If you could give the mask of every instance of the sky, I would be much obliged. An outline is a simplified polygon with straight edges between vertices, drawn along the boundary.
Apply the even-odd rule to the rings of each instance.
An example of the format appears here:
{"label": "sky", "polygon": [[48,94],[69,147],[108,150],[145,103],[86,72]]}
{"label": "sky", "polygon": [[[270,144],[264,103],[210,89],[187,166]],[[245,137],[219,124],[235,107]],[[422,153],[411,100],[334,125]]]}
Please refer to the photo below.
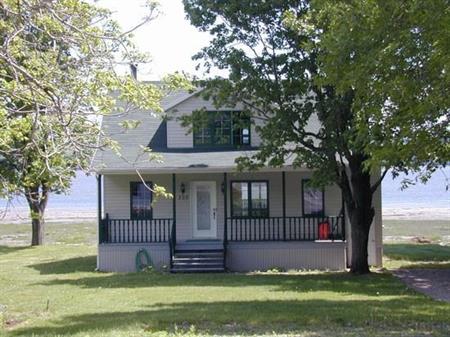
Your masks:
{"label": "sky", "polygon": [[[166,74],[178,71],[182,71],[192,74],[202,75],[194,70],[197,63],[190,58],[203,47],[207,45],[210,39],[210,35],[205,32],[201,32],[191,25],[185,17],[182,0],[159,0],[161,13],[157,18],[135,31],[133,40],[137,45],[140,51],[146,52],[151,55],[152,61],[149,65],[139,65],[138,74],[138,79],[143,80],[158,80]],[[143,5],[146,2],[142,0],[101,0],[97,3],[102,7],[106,7],[113,11],[113,18],[118,21],[124,31],[125,31],[137,25],[146,13]]]}

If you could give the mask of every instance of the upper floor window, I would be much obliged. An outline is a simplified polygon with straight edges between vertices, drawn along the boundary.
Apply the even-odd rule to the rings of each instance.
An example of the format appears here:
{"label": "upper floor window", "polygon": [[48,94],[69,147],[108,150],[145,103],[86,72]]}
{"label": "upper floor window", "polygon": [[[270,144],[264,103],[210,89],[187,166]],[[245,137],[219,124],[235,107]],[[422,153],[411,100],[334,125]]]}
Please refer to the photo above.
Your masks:
{"label": "upper floor window", "polygon": [[152,201],[152,191],[148,188],[152,186],[151,182],[142,183],[143,182],[130,182],[130,213],[131,219],[152,219],[152,209],[151,205]]}
{"label": "upper floor window", "polygon": [[212,147],[231,147],[250,146],[250,118],[242,112],[234,111],[208,111],[206,112],[198,112],[198,118],[194,118],[193,133],[195,147],[209,146]]}
{"label": "upper floor window", "polygon": [[303,216],[324,216],[324,190],[311,187],[308,183],[309,179],[302,179],[302,190],[303,212]]}

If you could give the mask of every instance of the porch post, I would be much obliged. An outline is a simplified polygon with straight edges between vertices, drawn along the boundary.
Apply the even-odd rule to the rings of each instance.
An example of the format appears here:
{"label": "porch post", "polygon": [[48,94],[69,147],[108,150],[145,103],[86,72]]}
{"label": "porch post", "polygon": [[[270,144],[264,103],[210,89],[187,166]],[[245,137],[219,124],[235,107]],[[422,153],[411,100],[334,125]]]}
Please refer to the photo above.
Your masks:
{"label": "porch post", "polygon": [[346,238],[346,216],[345,207],[344,194],[341,188],[341,194],[342,210],[341,215],[342,213],[342,237],[343,241],[347,241]]}
{"label": "porch post", "polygon": [[286,238],[286,195],[285,176],[285,171],[282,171],[282,202],[283,220],[283,239],[285,242]]}
{"label": "porch post", "polygon": [[173,204],[173,226],[172,235],[173,233],[172,241],[175,245],[176,241],[176,175],[174,172],[172,175],[172,186]]}
{"label": "porch post", "polygon": [[226,246],[228,239],[227,220],[227,190],[228,186],[227,181],[227,173],[224,173],[223,181],[224,185],[224,193],[223,191],[224,199],[224,238],[224,243]]}
{"label": "porch post", "polygon": [[98,173],[97,178],[97,186],[98,206],[98,229],[99,243],[103,243],[103,235],[102,216],[102,175]]}

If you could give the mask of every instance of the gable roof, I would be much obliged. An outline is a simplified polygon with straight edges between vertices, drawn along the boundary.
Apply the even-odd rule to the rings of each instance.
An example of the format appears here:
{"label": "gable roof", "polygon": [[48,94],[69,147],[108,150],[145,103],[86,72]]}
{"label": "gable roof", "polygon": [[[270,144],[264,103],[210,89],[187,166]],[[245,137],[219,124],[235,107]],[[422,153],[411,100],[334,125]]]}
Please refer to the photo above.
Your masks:
{"label": "gable roof", "polygon": [[[175,171],[180,170],[189,171],[208,170],[232,168],[236,167],[235,160],[240,157],[255,154],[254,148],[247,151],[240,150],[216,151],[208,151],[191,148],[175,149],[167,148],[167,123],[163,118],[149,111],[135,109],[127,114],[114,114],[104,117],[102,121],[102,128],[108,135],[120,145],[120,156],[111,150],[100,150],[96,153],[93,164],[94,170],[100,173],[116,173],[133,171],[137,169],[144,171]],[[202,89],[198,89],[193,92],[189,92],[185,90],[178,90],[170,93],[162,99],[161,105],[165,112],[171,109],[200,93]],[[120,124],[126,120],[139,120],[140,124],[136,129],[124,130]],[[150,154],[144,151],[147,147],[153,150]],[[150,155],[159,159],[148,160]]]}

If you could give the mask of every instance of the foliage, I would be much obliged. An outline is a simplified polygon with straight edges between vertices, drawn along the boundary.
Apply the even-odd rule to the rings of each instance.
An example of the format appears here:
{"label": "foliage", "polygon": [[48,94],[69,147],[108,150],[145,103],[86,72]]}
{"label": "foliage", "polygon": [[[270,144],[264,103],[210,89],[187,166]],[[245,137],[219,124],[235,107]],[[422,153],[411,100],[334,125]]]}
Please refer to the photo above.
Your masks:
{"label": "foliage", "polygon": [[[444,57],[432,58],[435,48],[422,49],[422,42],[417,41],[414,26],[399,25],[403,31],[408,27],[413,30],[414,37],[403,57],[404,64],[398,68],[399,77],[392,76],[390,58],[373,66],[371,50],[365,50],[367,42],[377,47],[377,38],[382,35],[382,24],[377,36],[365,26],[365,19],[369,23],[377,17],[366,7],[375,6],[399,7],[397,14],[401,13],[402,2],[366,1],[280,1],[262,2],[253,0],[220,2],[205,0],[184,0],[185,9],[193,25],[213,34],[212,42],[195,56],[210,70],[214,67],[230,71],[228,79],[216,77],[205,82],[205,97],[212,97],[217,106],[243,104],[256,120],[264,120],[256,126],[262,138],[262,143],[256,155],[239,159],[239,167],[256,169],[265,165],[274,166],[292,165],[296,167],[306,166],[314,170],[313,183],[318,186],[335,183],[341,188],[351,225],[352,253],[351,271],[361,273],[368,273],[367,256],[368,235],[375,212],[371,201],[389,168],[395,174],[400,171],[418,171],[425,164],[424,179],[437,167],[450,159],[448,141],[448,105],[447,84],[437,86],[434,92],[425,84],[432,76],[434,84],[449,76],[443,67]],[[403,51],[402,35],[397,31],[389,35],[388,43],[392,43],[390,55]],[[424,55],[429,57],[433,66],[429,69],[418,66],[406,73],[407,63],[415,65],[415,57],[429,61]],[[355,55],[361,69],[355,70],[353,62],[341,68],[341,64]],[[419,11],[428,11],[430,18],[436,7],[421,5]],[[388,93],[383,91],[385,78],[392,81],[387,84]],[[366,68],[374,71],[365,74]],[[436,43],[444,41],[439,36]],[[382,69],[380,76],[375,70]],[[435,33],[446,34],[440,30]]]}
{"label": "foliage", "polygon": [[312,36],[303,46],[308,50],[319,50],[317,63],[319,68],[315,78],[316,83],[322,86],[331,84],[340,94],[352,90],[354,94],[353,109],[357,114],[358,141],[363,143],[365,152],[370,154],[366,164],[373,167],[381,163],[388,167],[393,167],[395,176],[399,171],[416,171],[425,181],[436,167],[447,163],[450,158],[450,91],[450,37],[448,29],[450,22],[448,1],[440,0],[425,2],[419,0],[390,2],[386,1],[343,1],[313,0],[307,16],[299,19],[295,12],[287,12],[286,23],[300,33]]}
{"label": "foliage", "polygon": [[[110,11],[100,8],[90,1],[78,0],[49,1],[43,0],[5,0],[0,3],[0,117],[1,130],[0,147],[0,189],[2,194],[8,196],[19,194],[25,195],[30,206],[32,218],[37,221],[36,229],[40,228],[39,222],[43,217],[49,192],[64,192],[68,187],[76,169],[89,170],[94,150],[112,149],[122,158],[119,145],[101,130],[100,123],[103,116],[110,114],[127,114],[136,109],[148,110],[155,114],[162,112],[160,101],[165,92],[187,84],[185,77],[178,74],[168,76],[164,85],[158,87],[149,83],[138,82],[134,77],[117,74],[116,63],[134,64],[147,61],[147,56],[138,52],[131,39],[134,30],[154,18],[157,13],[157,4],[148,0],[145,16],[130,30],[124,32],[112,18]],[[140,123],[131,119],[123,123],[124,130],[137,127]]]}
{"label": "foliage", "polygon": [[[17,148],[12,140],[17,132],[14,126],[21,123],[32,123],[32,131],[27,133],[27,148],[41,154],[41,162],[30,165],[46,167],[54,177],[63,178],[64,174],[59,176],[64,165],[60,160],[61,154],[73,157],[70,166],[88,170],[94,149],[110,147],[119,152],[119,147],[101,131],[99,126],[102,116],[114,113],[126,114],[136,109],[145,109],[155,113],[161,112],[160,101],[164,92],[186,83],[184,76],[176,75],[169,76],[164,87],[136,81],[132,76],[122,76],[114,69],[117,63],[129,63],[146,62],[147,56],[138,52],[131,39],[131,34],[134,29],[154,18],[158,9],[154,2],[148,1],[145,16],[130,31],[123,31],[116,22],[112,20],[110,11],[98,7],[91,2],[79,0],[46,1],[42,0],[5,0],[0,5],[0,27],[2,47],[0,51],[0,108],[2,123],[12,129],[2,130],[0,154],[4,157],[17,155]],[[136,127],[138,122],[129,120],[123,127],[128,128]],[[6,181],[7,190],[13,190],[13,181]],[[68,183],[61,181],[55,189],[67,187]]]}

